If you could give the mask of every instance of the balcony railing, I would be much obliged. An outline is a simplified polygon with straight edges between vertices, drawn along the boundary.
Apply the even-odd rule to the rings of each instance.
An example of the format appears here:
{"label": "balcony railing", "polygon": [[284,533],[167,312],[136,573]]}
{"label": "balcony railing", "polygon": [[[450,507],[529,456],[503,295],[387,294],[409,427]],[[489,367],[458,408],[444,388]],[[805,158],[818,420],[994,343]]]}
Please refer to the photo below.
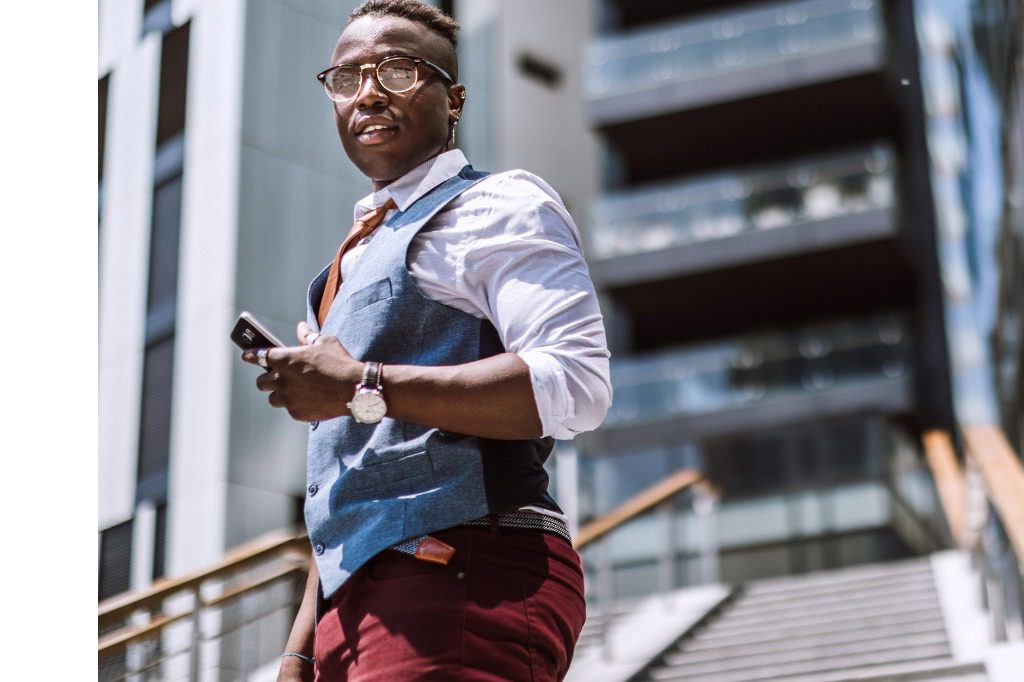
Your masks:
{"label": "balcony railing", "polygon": [[591,100],[656,90],[668,84],[675,85],[732,74],[761,67],[778,67],[796,59],[816,58],[848,48],[877,44],[882,40],[883,29],[879,3],[874,0],[806,0],[759,8],[727,12],[708,17],[601,39],[591,45],[585,55],[585,90]]}
{"label": "balcony railing", "polygon": [[593,205],[590,225],[591,251],[596,259],[606,259],[630,254],[659,251],[670,247],[732,237],[894,207],[894,161],[891,149],[880,144],[870,148],[804,160],[770,168],[725,173],[606,196]]}
{"label": "balcony railing", "polygon": [[638,357],[620,359],[611,366],[616,400],[605,421],[606,426],[635,422],[657,421],[672,416],[713,412],[785,396],[820,393],[829,389],[882,379],[908,378],[911,373],[910,342],[906,323],[898,314],[810,327],[788,333],[768,334],[721,341],[705,346],[689,347]]}

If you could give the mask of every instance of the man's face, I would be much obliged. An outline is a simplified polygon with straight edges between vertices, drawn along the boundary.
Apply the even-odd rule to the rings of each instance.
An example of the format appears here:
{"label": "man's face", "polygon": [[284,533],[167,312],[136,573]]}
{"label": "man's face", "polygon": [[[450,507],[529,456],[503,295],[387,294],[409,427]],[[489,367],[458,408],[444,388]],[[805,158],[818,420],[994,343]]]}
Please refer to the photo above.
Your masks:
{"label": "man's face", "polygon": [[[372,70],[366,70],[359,91],[349,100],[334,103],[335,122],[342,145],[352,162],[380,188],[419,165],[445,148],[449,138],[450,120],[461,112],[460,86],[453,86],[429,68],[421,65],[418,82],[410,91],[396,94],[385,89],[378,83]],[[450,47],[445,39],[422,25],[400,17],[382,17],[364,16],[350,23],[342,33],[332,56],[332,64],[376,64],[385,57],[399,55],[423,58],[454,72]]]}

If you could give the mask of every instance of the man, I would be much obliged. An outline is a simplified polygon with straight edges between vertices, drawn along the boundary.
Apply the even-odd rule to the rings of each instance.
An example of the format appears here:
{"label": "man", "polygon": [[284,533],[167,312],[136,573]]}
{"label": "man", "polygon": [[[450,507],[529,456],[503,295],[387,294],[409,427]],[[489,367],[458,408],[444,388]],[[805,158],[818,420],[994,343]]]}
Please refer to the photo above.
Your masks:
{"label": "man", "polygon": [[346,155],[372,181],[374,192],[356,205],[356,233],[310,286],[307,321],[298,324],[300,346],[243,353],[243,359],[267,369],[256,382],[271,404],[310,424],[305,515],[313,551],[309,581],[280,666],[279,680],[556,680],[564,676],[585,617],[582,572],[559,508],[548,494],[544,464],[555,438],[567,438],[600,425],[611,399],[603,321],[580,249],[578,232],[553,189],[523,170],[490,175],[473,170],[454,146],[454,131],[466,99],[455,55],[457,24],[440,10],[415,0],[369,0],[353,12],[333,51],[332,66],[318,76],[332,101],[337,130]]}

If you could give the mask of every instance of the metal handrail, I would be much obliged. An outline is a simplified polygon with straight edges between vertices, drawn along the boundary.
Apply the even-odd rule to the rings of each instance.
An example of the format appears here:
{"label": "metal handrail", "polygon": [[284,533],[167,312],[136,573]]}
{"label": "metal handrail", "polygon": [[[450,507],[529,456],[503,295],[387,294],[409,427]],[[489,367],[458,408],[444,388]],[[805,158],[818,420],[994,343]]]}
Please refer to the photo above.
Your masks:
{"label": "metal handrail", "polygon": [[[198,628],[198,615],[204,609],[223,607],[226,603],[308,570],[309,541],[303,529],[288,529],[267,534],[228,553],[219,561],[202,569],[171,579],[162,580],[143,590],[115,596],[100,603],[98,609],[99,642],[98,653],[101,661],[125,651],[128,647],[158,638],[168,626],[190,620]],[[699,472],[687,469],[675,472],[581,529],[574,544],[579,551],[630,521],[669,502],[677,494],[696,485],[705,485]],[[270,569],[223,590],[224,583],[238,578],[242,572],[266,565]],[[203,596],[204,587],[219,584],[215,595]],[[196,657],[197,639],[193,642],[191,656]],[[168,603],[176,604],[169,613],[164,611]],[[177,599],[182,595],[191,595],[190,599]]]}
{"label": "metal handrail", "polygon": [[924,435],[925,454],[936,484],[941,504],[955,544],[973,553],[980,572],[983,594],[990,616],[994,639],[999,640],[1024,638],[1024,466],[997,425],[973,425],[960,427],[963,440],[964,468],[960,467],[950,435],[943,431],[930,431]]}
{"label": "metal handrail", "polygon": [[987,495],[997,513],[1018,560],[1024,561],[1024,465],[1015,453],[999,427],[991,425],[962,427],[968,454],[977,463],[984,482]]}
{"label": "metal handrail", "polygon": [[682,491],[702,481],[702,474],[695,470],[683,469],[665,478],[626,501],[611,511],[581,528],[577,535],[574,545],[578,551],[633,519],[651,510]]}
{"label": "metal handrail", "polygon": [[923,437],[925,456],[933,477],[941,506],[954,543],[963,548],[967,548],[964,528],[965,502],[965,488],[964,475],[959,464],[951,438],[946,431],[934,430],[925,433]]}
{"label": "metal handrail", "polygon": [[[264,535],[227,553],[222,559],[209,566],[176,578],[161,580],[147,589],[115,596],[100,603],[98,609],[98,654],[101,661],[125,651],[129,646],[158,638],[168,626],[188,620],[193,620],[193,627],[198,627],[198,615],[204,609],[222,607],[229,602],[284,580],[290,580],[308,570],[309,545],[305,530],[285,529]],[[223,591],[223,585],[239,578],[244,572],[264,566],[270,569],[259,575],[248,575],[240,582]],[[218,595],[203,596],[203,588],[219,584]],[[170,613],[163,612],[169,603],[175,604]],[[184,595],[191,599],[178,599]]]}

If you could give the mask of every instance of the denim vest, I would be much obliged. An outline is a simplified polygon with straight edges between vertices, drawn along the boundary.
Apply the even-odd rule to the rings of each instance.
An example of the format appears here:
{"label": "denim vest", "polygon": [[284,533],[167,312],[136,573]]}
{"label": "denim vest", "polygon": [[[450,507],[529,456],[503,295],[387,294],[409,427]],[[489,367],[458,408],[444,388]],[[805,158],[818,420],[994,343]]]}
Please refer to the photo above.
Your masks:
{"label": "denim vest", "polygon": [[[527,441],[494,441],[450,432],[385,417],[379,424],[365,425],[347,416],[311,424],[308,451],[305,520],[320,575],[322,594],[328,598],[357,569],[376,554],[406,539],[448,528],[482,516],[532,505],[559,510],[547,491],[548,478],[543,466],[554,444],[550,438]],[[466,166],[459,174],[438,185],[404,211],[395,214],[379,228],[336,298],[320,332],[337,337],[354,358],[384,363],[384,399],[388,399],[387,364],[436,366],[465,363],[505,351],[491,323],[424,297],[407,270],[407,253],[413,237],[444,205],[487,175]],[[307,313],[309,324],[317,330],[316,314],[327,276],[327,268],[310,284]],[[443,402],[447,397],[441,393],[433,398]]]}

